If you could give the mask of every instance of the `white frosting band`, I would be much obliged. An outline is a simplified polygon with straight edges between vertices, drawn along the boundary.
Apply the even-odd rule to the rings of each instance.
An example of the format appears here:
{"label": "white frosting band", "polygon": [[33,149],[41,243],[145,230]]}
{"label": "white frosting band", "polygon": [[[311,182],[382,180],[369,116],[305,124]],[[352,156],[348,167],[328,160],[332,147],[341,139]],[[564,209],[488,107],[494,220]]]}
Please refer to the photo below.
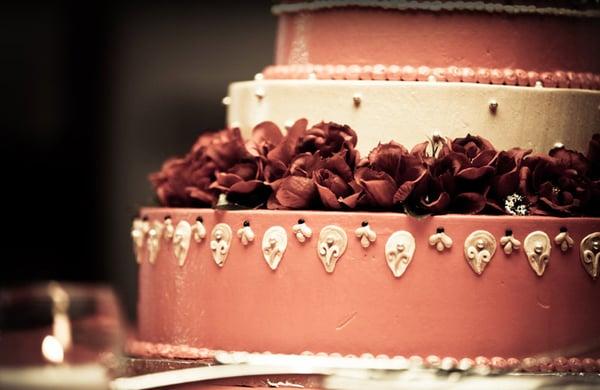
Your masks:
{"label": "white frosting band", "polygon": [[340,7],[373,7],[403,11],[429,11],[433,12],[446,11],[458,11],[498,13],[519,14],[530,14],[573,17],[596,18],[600,17],[600,10],[592,9],[581,10],[556,7],[544,7],[533,5],[515,5],[496,3],[486,3],[482,1],[426,1],[404,0],[319,0],[317,1],[279,4],[272,6],[272,13],[278,15],[286,13],[290,13],[319,10]]}
{"label": "white frosting band", "polygon": [[[288,122],[305,117],[312,124],[325,120],[350,125],[358,134],[360,153],[365,155],[380,142],[396,141],[410,147],[427,139],[436,130],[449,137],[462,137],[469,133],[486,137],[499,149],[509,149],[517,146],[545,153],[559,141],[571,149],[586,151],[591,136],[600,129],[600,95],[599,91],[457,83],[390,81],[306,80],[262,80],[234,83],[229,86],[230,103],[227,115],[228,125],[240,127],[247,136],[255,125],[266,120],[273,121],[283,128]],[[495,108],[489,107],[492,102],[498,103]],[[261,91],[262,98],[257,97],[256,92]]]}

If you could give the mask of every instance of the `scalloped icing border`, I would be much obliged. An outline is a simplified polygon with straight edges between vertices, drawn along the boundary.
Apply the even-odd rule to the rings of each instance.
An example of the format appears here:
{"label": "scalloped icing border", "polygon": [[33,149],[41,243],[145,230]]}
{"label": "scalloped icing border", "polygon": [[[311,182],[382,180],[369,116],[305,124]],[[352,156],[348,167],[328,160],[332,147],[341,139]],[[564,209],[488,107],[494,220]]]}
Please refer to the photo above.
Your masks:
{"label": "scalloped icing border", "polygon": [[435,355],[425,357],[413,356],[409,357],[399,356],[375,355],[366,353],[359,356],[353,355],[342,355],[338,353],[315,353],[307,351],[299,355],[275,354],[267,351],[263,352],[227,351],[193,347],[186,345],[175,345],[164,343],[155,343],[131,339],[126,342],[125,352],[134,356],[150,358],[185,359],[206,360],[223,363],[240,363],[246,361],[253,356],[260,356],[276,359],[280,357],[312,357],[324,359],[351,359],[354,365],[358,362],[366,367],[379,366],[385,366],[390,369],[405,369],[416,366],[435,369],[468,371],[479,368],[487,368],[492,373],[524,372],[533,373],[548,373],[552,372],[563,373],[600,373],[600,359],[589,358],[545,357],[529,357],[521,359],[497,357],[490,358],[481,356],[470,358],[439,357]]}
{"label": "scalloped icing border", "polygon": [[361,80],[449,82],[462,82],[499,85],[599,90],[600,88],[600,75],[589,72],[556,71],[546,72],[527,71],[522,69],[475,68],[451,66],[447,67],[409,66],[375,64],[371,65],[358,65],[307,64],[303,65],[273,65],[266,67],[258,78],[273,79],[308,79],[331,80]]}
{"label": "scalloped icing border", "polygon": [[600,18],[600,10],[592,9],[586,9],[582,10],[559,7],[542,7],[534,5],[514,5],[498,3],[486,3],[482,1],[421,1],[399,0],[380,0],[376,1],[364,0],[319,0],[310,2],[287,3],[274,5],[271,10],[274,15],[302,12],[344,7],[363,7],[380,8],[388,10],[407,11],[450,12],[482,12],[491,13],[524,14],[585,18]]}

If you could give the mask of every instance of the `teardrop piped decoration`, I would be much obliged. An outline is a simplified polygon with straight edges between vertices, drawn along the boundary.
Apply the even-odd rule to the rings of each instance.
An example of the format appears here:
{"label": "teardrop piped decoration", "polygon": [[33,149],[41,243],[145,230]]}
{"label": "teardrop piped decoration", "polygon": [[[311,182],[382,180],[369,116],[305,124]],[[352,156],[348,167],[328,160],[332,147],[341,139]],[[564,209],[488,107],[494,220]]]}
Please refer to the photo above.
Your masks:
{"label": "teardrop piped decoration", "polygon": [[338,226],[332,225],[326,225],[320,232],[317,247],[317,253],[327,272],[332,273],[333,272],[337,262],[341,257],[345,251],[347,246],[347,236],[344,230]]}
{"label": "teardrop piped decoration", "polygon": [[481,275],[491,260],[495,253],[496,249],[496,241],[492,234],[483,230],[478,230],[473,232],[465,239],[464,250],[465,258],[472,269],[476,274]]}
{"label": "teardrop piped decoration", "polygon": [[415,238],[412,234],[406,231],[396,231],[388,239],[385,246],[385,255],[386,261],[394,276],[398,278],[398,277],[402,276],[411,262],[416,248]]}
{"label": "teardrop piped decoration", "polygon": [[263,257],[272,270],[278,269],[277,268],[282,259],[287,247],[287,234],[284,228],[280,226],[272,226],[264,234],[262,242]]}
{"label": "teardrop piped decoration", "polygon": [[594,232],[583,238],[580,244],[580,256],[582,264],[587,273],[591,276],[593,280],[597,279],[600,273],[600,232]]}
{"label": "teardrop piped decoration", "polygon": [[144,239],[147,231],[147,229],[144,229],[145,223],[147,227],[147,221],[145,221],[140,218],[134,218],[132,224],[131,235],[136,261],[139,265],[142,261],[142,251],[144,243]]}
{"label": "teardrop piped decoration", "polygon": [[219,223],[212,228],[210,246],[215,263],[220,267],[223,267],[230,249],[232,238],[232,231],[228,224],[223,223]]}
{"label": "teardrop piped decoration", "polygon": [[183,266],[185,262],[189,249],[191,240],[192,232],[192,228],[190,224],[185,220],[181,220],[177,225],[174,230],[173,239],[173,250],[174,254],[178,261],[179,266]]}
{"label": "teardrop piped decoration", "polygon": [[544,273],[549,262],[551,251],[551,242],[549,237],[545,232],[539,231],[533,231],[524,239],[524,250],[528,261],[531,267],[538,276],[542,276]]}
{"label": "teardrop piped decoration", "polygon": [[172,240],[172,239],[174,235],[175,228],[173,224],[172,217],[168,216],[164,218],[164,235],[163,233],[164,238],[168,241]]}
{"label": "teardrop piped decoration", "polygon": [[147,249],[148,261],[150,264],[154,264],[156,260],[160,246],[160,241],[163,235],[164,229],[164,225],[158,221],[154,221],[150,226],[147,235]]}

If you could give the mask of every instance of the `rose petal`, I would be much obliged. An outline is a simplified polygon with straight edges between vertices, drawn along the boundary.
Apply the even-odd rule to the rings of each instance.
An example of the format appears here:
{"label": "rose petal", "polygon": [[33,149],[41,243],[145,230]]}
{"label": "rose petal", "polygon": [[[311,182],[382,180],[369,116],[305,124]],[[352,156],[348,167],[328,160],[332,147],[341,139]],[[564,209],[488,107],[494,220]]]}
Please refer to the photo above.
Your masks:
{"label": "rose petal", "polygon": [[356,208],[361,198],[364,194],[362,191],[353,194],[344,198],[338,199],[338,201],[346,206],[351,209],[352,209]]}
{"label": "rose petal", "polygon": [[492,164],[494,159],[495,159],[498,154],[496,151],[492,150],[485,150],[480,153],[474,158],[472,159],[471,164],[476,167],[481,167],[483,166]]}
{"label": "rose petal", "polygon": [[412,193],[416,186],[418,186],[421,181],[425,180],[427,172],[426,170],[422,170],[417,178],[413,180],[406,181],[399,186],[393,197],[393,201],[395,204],[404,203],[409,197]]}
{"label": "rose petal", "polygon": [[429,201],[425,198],[421,198],[420,203],[421,207],[428,211],[432,213],[439,214],[445,213],[450,203],[450,195],[445,192],[441,192],[433,200]]}
{"label": "rose petal", "polygon": [[215,195],[207,191],[205,191],[195,187],[187,187],[186,190],[191,199],[192,198],[195,199],[205,204],[210,205],[215,201]]}
{"label": "rose petal", "polygon": [[476,193],[462,193],[453,198],[451,204],[451,210],[458,213],[463,214],[476,214],[482,211],[486,205],[486,201],[484,197],[480,194]]}
{"label": "rose petal", "polygon": [[340,209],[341,205],[338,201],[336,195],[332,191],[325,187],[317,183],[316,182],[316,186],[321,200],[326,209]]}
{"label": "rose petal", "polygon": [[475,167],[467,168],[457,173],[456,177],[461,179],[473,181],[478,180],[486,176],[491,176],[494,172],[494,168],[489,166],[484,166],[479,168]]}
{"label": "rose petal", "polygon": [[367,194],[372,202],[372,206],[376,207],[391,208],[393,205],[393,197],[397,186],[391,177],[384,172],[374,171],[368,168],[361,168],[357,174],[357,181]]}
{"label": "rose petal", "polygon": [[368,159],[372,169],[386,172],[389,175],[393,178],[396,178],[402,168],[403,156],[408,156],[408,151],[403,146],[393,142],[385,144],[380,144],[369,153]]}
{"label": "rose petal", "polygon": [[279,144],[283,140],[283,136],[278,126],[274,123],[269,121],[264,121],[255,126],[252,132],[252,141],[256,144],[269,143],[275,145]]}
{"label": "rose petal", "polygon": [[284,207],[294,209],[300,209],[307,208],[312,203],[316,190],[315,185],[312,179],[298,176],[290,176],[283,179],[282,180],[275,194],[277,201]]}

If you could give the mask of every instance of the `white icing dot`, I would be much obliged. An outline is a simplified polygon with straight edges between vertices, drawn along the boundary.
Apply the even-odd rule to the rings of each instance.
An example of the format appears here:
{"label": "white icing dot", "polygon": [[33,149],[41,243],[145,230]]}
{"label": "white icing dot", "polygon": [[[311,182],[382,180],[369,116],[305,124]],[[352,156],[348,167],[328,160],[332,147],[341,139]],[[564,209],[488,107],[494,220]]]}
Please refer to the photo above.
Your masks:
{"label": "white icing dot", "polygon": [[264,79],[264,75],[261,73],[257,73],[256,75],[255,73],[254,80],[262,80]]}
{"label": "white icing dot", "polygon": [[264,89],[260,88],[257,88],[255,92],[255,96],[260,100],[264,99],[265,93]]}
{"label": "white icing dot", "polygon": [[231,97],[227,96],[225,96],[224,98],[223,96],[222,103],[223,105],[227,106],[231,104]]}

